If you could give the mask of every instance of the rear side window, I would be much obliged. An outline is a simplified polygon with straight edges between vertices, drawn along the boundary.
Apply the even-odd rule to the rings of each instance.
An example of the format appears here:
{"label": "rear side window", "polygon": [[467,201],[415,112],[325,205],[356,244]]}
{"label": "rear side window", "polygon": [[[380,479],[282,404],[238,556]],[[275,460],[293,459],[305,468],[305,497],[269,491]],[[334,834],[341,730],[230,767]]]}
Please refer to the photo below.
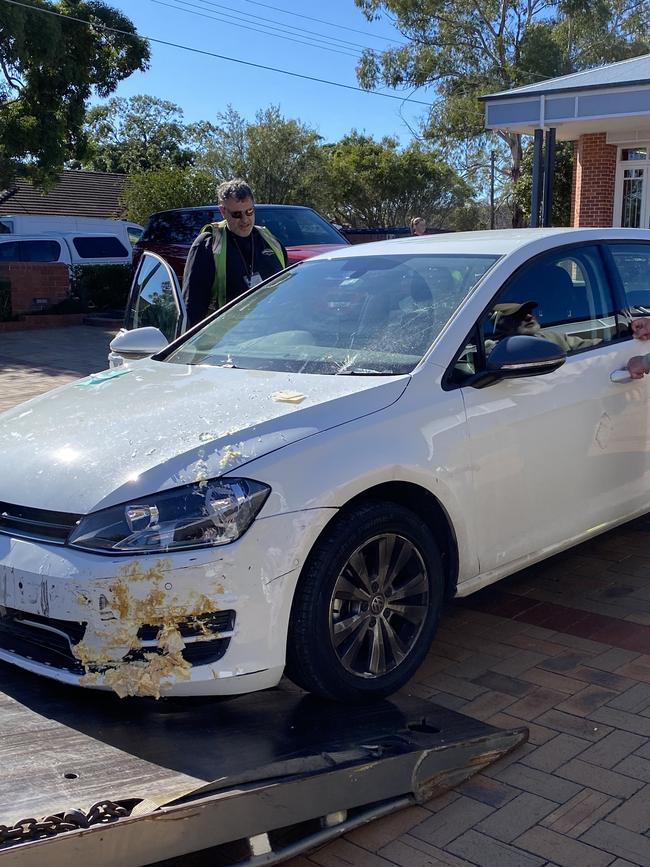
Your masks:
{"label": "rear side window", "polygon": [[191,244],[204,226],[211,222],[220,221],[222,217],[219,208],[203,208],[196,210],[162,212],[154,215],[150,219],[141,238],[142,242]]}
{"label": "rear side window", "polygon": [[73,242],[75,249],[80,257],[89,259],[94,258],[126,258],[129,254],[126,248],[118,238],[114,236],[86,236],[75,236]]}
{"label": "rear side window", "polygon": [[142,227],[133,225],[127,225],[127,232],[129,240],[132,246],[135,246],[140,239],[143,233]]}
{"label": "rear side window", "polygon": [[347,243],[346,239],[340,235],[334,227],[314,211],[308,208],[266,208],[262,206],[256,208],[256,223],[267,227],[272,233],[285,247],[315,244],[335,244],[342,245]]}
{"label": "rear side window", "polygon": [[0,261],[27,262],[58,262],[61,250],[59,242],[52,240],[30,240],[28,241],[13,241],[0,244]]}

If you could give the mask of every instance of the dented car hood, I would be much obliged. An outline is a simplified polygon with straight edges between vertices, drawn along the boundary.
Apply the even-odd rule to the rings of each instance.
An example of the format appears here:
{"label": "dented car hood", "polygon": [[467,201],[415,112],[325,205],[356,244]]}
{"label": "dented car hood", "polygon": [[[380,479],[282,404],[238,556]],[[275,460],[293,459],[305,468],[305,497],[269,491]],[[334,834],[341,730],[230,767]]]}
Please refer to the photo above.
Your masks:
{"label": "dented car hood", "polygon": [[255,458],[293,442],[385,408],[398,399],[406,387],[410,376],[384,377],[313,375],[173,364],[145,359],[122,369],[97,374],[49,392],[0,415],[0,501],[36,508],[83,514],[158,491],[233,472]]}

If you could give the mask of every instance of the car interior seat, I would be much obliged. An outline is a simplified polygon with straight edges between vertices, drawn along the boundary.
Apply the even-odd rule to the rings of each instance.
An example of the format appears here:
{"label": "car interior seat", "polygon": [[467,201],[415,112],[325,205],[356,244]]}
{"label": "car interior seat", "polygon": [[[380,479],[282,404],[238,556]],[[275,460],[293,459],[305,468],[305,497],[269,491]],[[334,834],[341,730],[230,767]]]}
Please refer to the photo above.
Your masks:
{"label": "car interior seat", "polygon": [[518,301],[533,300],[539,305],[533,312],[544,328],[556,323],[590,318],[586,294],[576,289],[568,272],[562,266],[545,264],[535,267],[522,278]]}

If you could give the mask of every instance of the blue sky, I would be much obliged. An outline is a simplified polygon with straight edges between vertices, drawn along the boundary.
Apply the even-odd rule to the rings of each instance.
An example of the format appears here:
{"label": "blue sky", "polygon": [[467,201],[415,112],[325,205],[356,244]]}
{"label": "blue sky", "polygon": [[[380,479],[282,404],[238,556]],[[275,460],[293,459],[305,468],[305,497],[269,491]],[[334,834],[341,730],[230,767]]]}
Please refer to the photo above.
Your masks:
{"label": "blue sky", "polygon": [[[360,46],[381,49],[403,38],[387,19],[369,23],[352,0],[328,0],[324,2],[296,0],[107,0],[108,4],[120,9],[132,20],[141,34],[256,63],[356,86],[355,65]],[[147,73],[136,73],[120,85],[115,95],[126,97],[144,93],[171,100],[182,108],[187,121],[211,120],[230,103],[249,120],[257,110],[277,103],[286,117],[297,118],[317,129],[326,141],[334,141],[354,128],[375,136],[394,135],[405,146],[412,138],[408,125],[415,128],[426,107],[306,81],[153,43],[151,64]],[[429,102],[430,94],[421,90],[412,98]],[[323,36],[346,42],[328,43],[330,48],[322,48]],[[299,16],[321,19],[350,29],[342,29]]]}

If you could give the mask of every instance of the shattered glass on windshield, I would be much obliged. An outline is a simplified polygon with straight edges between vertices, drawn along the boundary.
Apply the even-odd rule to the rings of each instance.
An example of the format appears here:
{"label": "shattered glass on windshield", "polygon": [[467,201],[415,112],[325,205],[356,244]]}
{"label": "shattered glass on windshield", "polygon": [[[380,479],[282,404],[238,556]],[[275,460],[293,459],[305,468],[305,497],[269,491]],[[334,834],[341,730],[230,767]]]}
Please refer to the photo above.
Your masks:
{"label": "shattered glass on windshield", "polygon": [[412,371],[452,315],[497,257],[489,256],[405,254],[340,258],[307,262],[275,278],[222,313],[167,357],[169,362],[292,372],[355,375],[396,375]]}

